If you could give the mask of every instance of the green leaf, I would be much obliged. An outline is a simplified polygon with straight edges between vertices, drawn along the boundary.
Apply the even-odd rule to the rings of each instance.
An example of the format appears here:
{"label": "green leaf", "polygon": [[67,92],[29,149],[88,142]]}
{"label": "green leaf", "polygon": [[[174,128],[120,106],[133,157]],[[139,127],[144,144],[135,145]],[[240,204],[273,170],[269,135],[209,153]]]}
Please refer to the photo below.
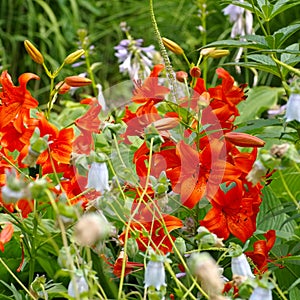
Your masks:
{"label": "green leaf", "polygon": [[290,8],[295,7],[293,6],[299,5],[299,0],[290,0],[292,1],[284,0],[279,0],[275,2],[273,7],[272,12],[270,15],[270,19],[272,19],[279,14]]}
{"label": "green leaf", "polygon": [[270,66],[262,64],[255,62],[242,62],[238,63],[234,62],[235,63],[227,63],[223,65],[234,66],[239,66],[247,68],[254,68],[265,72],[270,73],[278,77],[280,77],[280,75],[276,66]]}
{"label": "green leaf", "polygon": [[238,129],[235,131],[241,132],[245,132],[251,134],[260,133],[264,131],[266,127],[273,126],[278,126],[282,127],[282,123],[280,120],[274,119],[258,119],[254,120],[250,120],[246,122],[238,124]]}
{"label": "green leaf", "polygon": [[280,201],[270,187],[271,186],[266,186],[263,190],[263,200],[260,207],[260,211],[257,218],[257,230],[264,232],[268,230],[272,229],[276,230],[276,236],[280,237],[285,240],[293,239],[294,233],[294,229],[296,225],[296,222],[291,222],[286,224],[282,226],[282,225],[288,217],[288,215],[283,213],[279,214],[274,212],[280,211],[283,207]]}
{"label": "green leaf", "polygon": [[222,41],[217,41],[210,43],[203,48],[216,47],[240,47],[253,49],[257,50],[268,49],[268,47],[265,43],[261,44],[260,44],[253,42],[244,41],[236,40],[220,40]]}
{"label": "green leaf", "polygon": [[268,109],[277,103],[278,99],[284,92],[284,88],[274,88],[266,86],[253,87],[249,92],[247,99],[239,104],[238,107],[240,114],[240,116],[236,118],[236,123],[240,123],[260,117],[261,113]]}
{"label": "green leaf", "polygon": [[289,299],[292,300],[299,300],[300,298],[300,289],[296,287],[294,287],[291,291],[290,289],[289,295]]}
{"label": "green leaf", "polygon": [[271,184],[272,189],[275,194],[276,194],[277,198],[281,198],[288,202],[292,203],[293,201],[291,197],[291,195],[299,201],[300,195],[299,185],[300,179],[300,173],[294,168],[287,168],[287,169],[276,172],[273,177],[274,178]]}
{"label": "green leaf", "polygon": [[286,27],[282,28],[275,32],[274,32],[273,36],[275,37],[276,43],[276,48],[278,48],[292,35],[298,31],[299,31],[300,27],[300,23],[295,23],[297,24],[290,25]]}
{"label": "green leaf", "polygon": [[264,20],[268,22],[270,21],[271,17],[270,18],[273,9],[273,5],[268,2],[269,1],[264,1],[265,4],[261,6],[261,9],[263,13],[264,19]]}

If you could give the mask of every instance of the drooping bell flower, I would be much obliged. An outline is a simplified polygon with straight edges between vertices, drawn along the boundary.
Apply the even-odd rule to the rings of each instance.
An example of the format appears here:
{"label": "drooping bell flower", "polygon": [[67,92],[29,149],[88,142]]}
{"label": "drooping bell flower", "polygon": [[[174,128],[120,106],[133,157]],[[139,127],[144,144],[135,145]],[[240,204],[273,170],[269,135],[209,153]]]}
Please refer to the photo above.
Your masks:
{"label": "drooping bell flower", "polygon": [[106,163],[93,162],[91,165],[88,175],[87,189],[88,188],[93,188],[97,191],[102,193],[100,194],[104,194],[105,191],[109,190],[109,186],[108,182],[109,176],[107,167]]}
{"label": "drooping bell flower", "polygon": [[285,116],[286,122],[289,122],[295,120],[299,122],[300,122],[300,93],[292,93],[289,98],[286,108],[286,112]]}

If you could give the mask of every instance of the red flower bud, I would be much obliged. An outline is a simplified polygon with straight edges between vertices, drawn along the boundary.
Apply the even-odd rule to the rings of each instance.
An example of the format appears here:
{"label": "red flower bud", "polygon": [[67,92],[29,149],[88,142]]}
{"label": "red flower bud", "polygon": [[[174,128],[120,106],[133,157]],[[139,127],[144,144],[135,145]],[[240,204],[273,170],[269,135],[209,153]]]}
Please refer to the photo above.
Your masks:
{"label": "red flower bud", "polygon": [[176,79],[180,82],[186,82],[184,81],[188,78],[188,74],[184,71],[179,71],[177,72],[176,73]]}
{"label": "red flower bud", "polygon": [[89,79],[84,77],[78,76],[70,76],[65,78],[65,83],[72,87],[79,87],[86,86],[92,83],[93,82]]}
{"label": "red flower bud", "polygon": [[201,75],[201,69],[197,66],[195,66],[191,68],[190,71],[190,75],[195,78],[199,78]]}
{"label": "red flower bud", "polygon": [[224,136],[226,140],[237,146],[246,147],[263,147],[265,144],[265,142],[259,138],[248,134],[247,133],[235,132],[229,132],[224,134]]}

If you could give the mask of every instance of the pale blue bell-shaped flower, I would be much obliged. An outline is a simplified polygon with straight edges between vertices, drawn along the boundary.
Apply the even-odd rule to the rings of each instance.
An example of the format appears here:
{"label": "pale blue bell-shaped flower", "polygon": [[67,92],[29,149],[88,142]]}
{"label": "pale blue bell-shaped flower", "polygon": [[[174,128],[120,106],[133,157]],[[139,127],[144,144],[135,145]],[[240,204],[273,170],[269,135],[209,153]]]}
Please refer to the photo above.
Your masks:
{"label": "pale blue bell-shaped flower", "polygon": [[289,122],[295,120],[299,122],[300,122],[300,94],[296,93],[292,93],[290,96],[286,106],[286,115],[285,113],[286,122]]}
{"label": "pale blue bell-shaped flower", "polygon": [[165,275],[165,271],[163,262],[159,261],[152,261],[150,260],[147,265],[146,267],[145,274],[145,279],[144,284],[145,282],[145,288],[152,286],[159,290],[162,286],[166,286]]}
{"label": "pale blue bell-shaped flower", "polygon": [[247,260],[246,255],[242,253],[242,254],[236,257],[232,257],[231,260],[231,266],[232,274],[241,276],[245,276],[249,278],[255,278],[255,277],[252,272],[249,264]]}
{"label": "pale blue bell-shaped flower", "polygon": [[[75,278],[77,289],[79,294],[84,293],[82,292],[87,292],[89,289],[88,284],[86,281],[85,277],[82,275],[80,276],[76,275]],[[68,286],[68,295],[72,297],[74,297],[76,296],[75,287],[72,280],[71,280]]]}
{"label": "pale blue bell-shaped flower", "polygon": [[260,287],[256,287],[250,297],[249,300],[272,300],[272,293],[270,289],[268,289]]}
{"label": "pale blue bell-shaped flower", "polygon": [[94,188],[96,191],[100,191],[102,195],[106,190],[109,190],[109,186],[108,181],[109,176],[107,167],[106,163],[102,163],[94,162],[91,165],[88,175],[88,182],[86,187],[89,188]]}

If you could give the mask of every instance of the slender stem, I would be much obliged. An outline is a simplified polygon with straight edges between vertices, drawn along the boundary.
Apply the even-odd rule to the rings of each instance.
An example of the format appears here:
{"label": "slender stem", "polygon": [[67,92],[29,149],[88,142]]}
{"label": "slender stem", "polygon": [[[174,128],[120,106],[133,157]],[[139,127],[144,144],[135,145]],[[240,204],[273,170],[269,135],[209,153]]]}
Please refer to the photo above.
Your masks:
{"label": "slender stem", "polygon": [[167,76],[171,89],[171,91],[174,102],[177,102],[176,84],[176,80],[174,76],[174,72],[169,58],[165,47],[162,41],[162,39],[159,31],[154,12],[153,1],[154,0],[150,0],[149,2],[151,19],[154,30],[155,35],[158,41],[159,46],[166,68]]}
{"label": "slender stem", "polygon": [[95,81],[95,79],[93,71],[91,67],[89,52],[89,49],[85,49],[85,60],[87,68],[87,71],[92,82],[92,85],[94,96],[97,97],[98,93]]}
{"label": "slender stem", "polygon": [[276,290],[281,297],[281,299],[285,300],[289,300],[288,299],[284,294],[280,288],[278,286],[273,278],[270,278],[270,280],[273,284],[274,285]]}

